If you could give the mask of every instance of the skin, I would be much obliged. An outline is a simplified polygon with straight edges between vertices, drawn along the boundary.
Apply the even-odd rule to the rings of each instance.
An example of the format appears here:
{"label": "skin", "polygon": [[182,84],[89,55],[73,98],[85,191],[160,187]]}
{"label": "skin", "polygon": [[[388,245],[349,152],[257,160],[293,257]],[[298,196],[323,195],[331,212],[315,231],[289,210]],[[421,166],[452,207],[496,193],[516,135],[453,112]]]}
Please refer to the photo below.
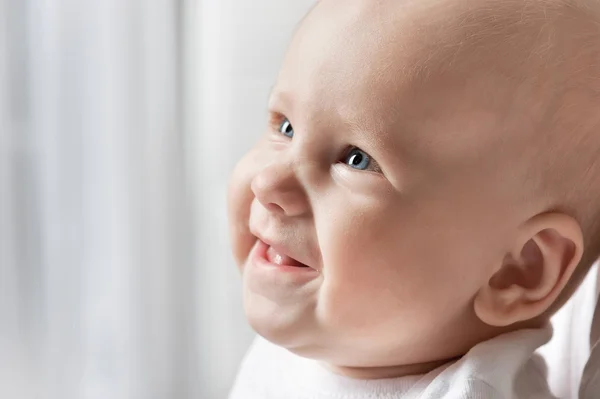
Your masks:
{"label": "skin", "polygon": [[[556,91],[541,82],[552,54],[538,50],[530,32],[540,32],[539,18],[521,26],[516,22],[525,15],[560,15],[537,8],[516,13],[513,6],[489,12],[499,1],[348,1],[322,0],[304,20],[290,46],[269,101],[269,125],[258,143],[238,164],[232,176],[229,195],[229,214],[233,251],[243,276],[245,310],[251,326],[265,338],[299,355],[319,360],[336,373],[358,378],[381,378],[423,373],[464,354],[475,344],[510,330],[540,326],[546,319],[540,317],[558,298],[582,258],[585,240],[576,214],[561,210],[561,193],[538,195],[543,186],[536,161],[543,123],[557,100],[547,94]],[[309,266],[301,283],[257,265],[254,259],[265,241],[272,246],[267,259],[289,256]],[[351,166],[356,151],[372,160],[364,170]],[[515,42],[522,45],[514,59],[492,55],[514,50]],[[561,137],[545,131],[543,140],[550,146]],[[499,43],[497,27],[508,26],[501,36],[511,39]],[[488,34],[479,34],[486,23]]]}

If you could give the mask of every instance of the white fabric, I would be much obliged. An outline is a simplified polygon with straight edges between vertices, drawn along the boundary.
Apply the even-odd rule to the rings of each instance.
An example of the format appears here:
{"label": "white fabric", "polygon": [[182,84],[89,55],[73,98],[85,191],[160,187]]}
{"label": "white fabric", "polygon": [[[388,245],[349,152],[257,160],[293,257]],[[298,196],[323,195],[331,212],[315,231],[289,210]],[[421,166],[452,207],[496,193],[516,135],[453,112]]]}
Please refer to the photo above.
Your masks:
{"label": "white fabric", "polygon": [[[559,398],[574,399],[579,397],[578,393],[582,376],[583,370],[590,355],[590,345],[589,338],[598,289],[597,281],[598,277],[598,267],[596,264],[591,270],[575,294],[553,318],[554,336],[548,344],[540,348],[539,352],[546,360],[549,370],[549,383],[554,394]],[[588,391],[587,396],[580,399],[593,399],[600,398],[600,391]],[[600,358],[600,353],[595,355]]]}
{"label": "white fabric", "polygon": [[543,329],[523,330],[505,334],[477,345],[458,361],[446,365],[424,375],[380,380],[357,380],[333,374],[316,361],[300,357],[261,338],[257,338],[243,362],[236,382],[230,394],[230,399],[305,399],[309,398],[350,399],[395,399],[399,398],[440,399],[497,399],[523,398],[532,399],[553,398],[547,385],[545,362],[534,351],[549,340],[553,331],[549,326]]}
{"label": "white fabric", "polygon": [[597,269],[597,264],[594,272],[596,275],[594,279],[596,283],[594,290],[589,289],[596,295],[590,296],[593,301],[589,300],[583,306],[592,309],[595,307],[590,328],[590,352],[586,363],[583,370],[581,382],[579,389],[579,398],[584,399],[591,399],[600,397],[600,309],[598,297],[600,290],[600,274]]}

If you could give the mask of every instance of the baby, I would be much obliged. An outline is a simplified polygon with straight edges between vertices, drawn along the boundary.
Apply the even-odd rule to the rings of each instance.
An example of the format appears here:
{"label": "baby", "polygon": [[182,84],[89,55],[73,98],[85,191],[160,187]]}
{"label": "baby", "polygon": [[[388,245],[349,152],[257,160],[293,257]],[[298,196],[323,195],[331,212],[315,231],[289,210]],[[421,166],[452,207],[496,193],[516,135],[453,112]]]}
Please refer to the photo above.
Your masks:
{"label": "baby", "polygon": [[352,398],[550,398],[544,364],[533,352],[552,337],[548,319],[572,295],[600,251],[600,135],[600,0],[320,0],[305,18],[295,34],[270,98],[268,127],[257,145],[238,163],[230,184],[230,220],[234,254],[243,275],[244,305],[249,322],[260,336],[245,359],[230,396],[235,399]]}

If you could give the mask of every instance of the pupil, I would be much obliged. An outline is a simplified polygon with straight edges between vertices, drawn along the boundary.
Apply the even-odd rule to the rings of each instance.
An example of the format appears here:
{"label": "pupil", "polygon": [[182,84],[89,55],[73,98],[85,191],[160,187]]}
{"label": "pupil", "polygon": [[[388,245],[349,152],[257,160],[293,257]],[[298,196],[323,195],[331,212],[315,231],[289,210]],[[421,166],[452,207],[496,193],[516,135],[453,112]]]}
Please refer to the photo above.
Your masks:
{"label": "pupil", "polygon": [[359,165],[362,161],[362,155],[360,154],[356,154],[352,157],[351,161],[353,165]]}

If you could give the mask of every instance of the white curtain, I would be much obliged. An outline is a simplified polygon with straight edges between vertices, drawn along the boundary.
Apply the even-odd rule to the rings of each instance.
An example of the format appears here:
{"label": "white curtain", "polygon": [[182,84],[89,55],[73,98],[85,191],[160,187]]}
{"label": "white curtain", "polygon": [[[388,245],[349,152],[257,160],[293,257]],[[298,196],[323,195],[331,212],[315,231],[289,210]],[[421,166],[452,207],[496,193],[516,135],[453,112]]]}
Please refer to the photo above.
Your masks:
{"label": "white curtain", "polygon": [[228,176],[235,162],[264,129],[267,92],[274,81],[281,57],[295,24],[309,7],[312,1],[240,0],[0,0],[0,398],[115,398],[216,399],[225,397],[239,362],[252,337],[243,317],[239,277],[229,254],[224,194]]}

